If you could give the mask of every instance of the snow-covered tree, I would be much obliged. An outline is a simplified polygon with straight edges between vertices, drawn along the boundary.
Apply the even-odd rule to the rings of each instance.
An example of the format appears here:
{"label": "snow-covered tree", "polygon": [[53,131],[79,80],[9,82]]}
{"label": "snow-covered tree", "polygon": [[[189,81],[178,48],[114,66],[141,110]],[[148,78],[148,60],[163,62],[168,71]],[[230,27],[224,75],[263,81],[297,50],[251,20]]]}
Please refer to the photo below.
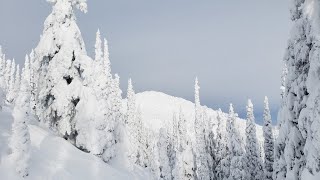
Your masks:
{"label": "snow-covered tree", "polygon": [[15,85],[14,87],[15,83],[15,75],[16,67],[15,60],[13,60],[11,65],[10,76],[9,86],[7,95],[7,102],[9,103],[13,103],[15,96]]}
{"label": "snow-covered tree", "polygon": [[14,96],[14,99],[16,99],[20,90],[20,85],[21,81],[20,74],[20,68],[19,63],[16,67],[15,81],[14,90],[14,94],[13,92]]}
{"label": "snow-covered tree", "polygon": [[224,158],[230,162],[229,177],[226,179],[231,180],[245,180],[246,178],[245,172],[243,168],[243,150],[241,144],[242,144],[240,138],[239,134],[235,126],[235,119],[237,118],[237,114],[234,111],[233,106],[234,105],[230,104],[229,113],[226,128],[227,133],[228,137],[228,142],[227,146],[229,154],[229,157]]}
{"label": "snow-covered tree", "polygon": [[197,178],[200,180],[210,179],[209,173],[209,169],[207,160],[208,156],[206,151],[205,136],[205,131],[203,115],[203,110],[200,104],[199,90],[200,88],[198,83],[198,79],[196,77],[195,82],[195,119],[194,124],[196,136],[195,153],[196,151],[196,170]]}
{"label": "snow-covered tree", "polygon": [[280,88],[281,92],[281,97],[282,99],[285,93],[285,85],[286,77],[288,73],[288,69],[286,64],[285,62],[283,69],[282,68],[281,80],[281,84]]}
{"label": "snow-covered tree", "polygon": [[95,61],[102,61],[103,59],[102,43],[100,32],[99,28],[96,33],[96,37],[95,48]]}
{"label": "snow-covered tree", "polygon": [[5,90],[8,94],[10,81],[11,75],[11,71],[12,61],[10,60],[6,60],[6,64],[5,62],[6,65],[4,78],[5,80],[5,86],[6,88]]}
{"label": "snow-covered tree", "polygon": [[250,99],[248,101],[247,107],[247,111],[246,132],[246,144],[245,149],[246,151],[244,161],[244,168],[246,175],[246,179],[249,180],[259,180],[264,178],[263,174],[263,170],[262,163],[260,156],[256,134],[256,128],[254,115],[253,110],[253,105]]}
{"label": "snow-covered tree", "polygon": [[111,63],[109,57],[109,50],[108,43],[106,39],[104,39],[104,50],[103,59],[104,63],[103,61],[105,71],[107,78],[111,80],[112,76],[111,75]]}
{"label": "snow-covered tree", "polygon": [[137,110],[136,112],[135,92],[134,92],[132,83],[131,79],[128,80],[127,99],[127,114],[126,121],[127,129],[129,133],[129,141],[131,145],[129,147],[129,159],[130,157],[132,163],[138,163],[139,159],[138,158],[138,135],[139,137],[138,129],[139,125],[137,121],[136,114]]}
{"label": "snow-covered tree", "polygon": [[265,175],[264,179],[267,180],[272,180],[273,167],[274,159],[274,139],[273,137],[272,122],[269,107],[268,99],[269,98],[265,97],[264,104],[264,110],[263,117],[264,123],[263,127],[264,145],[264,175]]}
{"label": "snow-covered tree", "polygon": [[112,97],[112,113],[114,117],[115,120],[113,121],[119,122],[117,123],[124,121],[122,110],[121,111],[122,105],[122,95],[121,97],[122,92],[120,88],[120,78],[118,74],[115,74],[115,77],[113,81],[112,91],[113,93],[111,99]]}
{"label": "snow-covered tree", "polygon": [[0,45],[0,87],[2,90],[3,91],[4,91],[6,87],[4,86],[6,85],[5,82],[5,73],[6,67],[5,67],[6,65],[5,56],[2,51],[2,47]]}
{"label": "snow-covered tree", "polygon": [[171,172],[171,168],[169,164],[169,160],[167,152],[167,148],[168,144],[167,139],[168,134],[164,128],[161,128],[159,132],[159,136],[157,145],[159,156],[159,162],[160,178],[158,179],[165,180],[171,180],[172,178]]}
{"label": "snow-covered tree", "polygon": [[127,114],[126,123],[130,125],[128,126],[132,126],[133,122],[134,124],[134,118],[136,109],[135,96],[135,92],[134,92],[132,83],[131,79],[128,80],[127,97]]}
{"label": "snow-covered tree", "polygon": [[205,147],[207,159],[208,168],[209,170],[209,174],[210,180],[214,180],[215,179],[215,175],[214,171],[215,167],[215,163],[214,163],[216,156],[216,149],[215,151],[216,145],[215,137],[213,130],[213,126],[212,119],[208,116],[207,111],[204,107],[203,111],[203,115],[204,131]]}
{"label": "snow-covered tree", "polygon": [[[30,84],[31,92],[30,103],[31,115],[35,117],[37,113],[36,111],[37,107],[37,82],[37,77],[38,77],[34,69],[33,65],[35,57],[34,56],[34,52],[32,49],[32,52],[30,54],[30,62],[32,62],[30,68]],[[26,68],[26,65],[25,66]]]}
{"label": "snow-covered tree", "polygon": [[29,172],[28,169],[29,165],[30,152],[29,147],[30,149],[30,137],[27,124],[29,121],[29,110],[30,112],[29,103],[30,93],[28,81],[24,78],[22,80],[20,91],[18,96],[14,107],[13,114],[14,121],[12,125],[12,136],[10,140],[10,147],[12,151],[12,156],[14,159],[16,171],[20,174],[20,176],[24,177],[28,176]]}
{"label": "snow-covered tree", "polygon": [[0,45],[0,110],[2,110],[2,108],[5,102],[5,92],[6,86],[5,77],[6,65],[5,56],[2,51],[2,47]]}
{"label": "snow-covered tree", "polygon": [[222,112],[220,108],[217,113],[217,122],[218,120],[217,128],[216,147],[216,157],[215,164],[216,162],[215,173],[215,177],[220,180],[228,179],[226,178],[229,176],[229,172],[230,168],[229,169],[230,164],[229,160],[230,156],[230,153],[228,148],[227,147],[227,140],[228,136],[224,133],[226,129],[226,125],[225,121],[222,120]]}
{"label": "snow-covered tree", "polygon": [[47,18],[44,24],[44,29],[39,43],[34,52],[35,56],[34,71],[39,72],[36,86],[38,91],[37,106],[38,107],[37,112],[40,120],[44,123],[52,127],[61,135],[70,140],[74,141],[77,134],[75,130],[76,121],[74,118],[76,114],[76,107],[82,99],[80,93],[87,92],[83,86],[83,82],[86,77],[84,76],[91,70],[85,69],[88,65],[90,60],[86,55],[85,45],[79,29],[76,23],[76,18],[74,12],[74,8],[77,8],[86,13],[87,9],[86,0],[47,0],[53,5],[52,12]]}
{"label": "snow-covered tree", "polygon": [[285,77],[283,98],[279,112],[278,117],[279,134],[275,142],[273,175],[276,180],[290,179],[301,180],[303,173],[308,174],[312,177],[319,172],[320,166],[320,159],[319,132],[320,127],[319,108],[319,92],[320,87],[319,74],[319,55],[320,49],[319,42],[319,1],[292,0],[290,4],[290,14],[293,24],[284,59],[284,63],[287,67],[287,74]]}
{"label": "snow-covered tree", "polygon": [[24,66],[24,70],[23,75],[24,73],[25,78],[28,82],[30,85],[30,81],[31,77],[30,79],[31,74],[30,67],[31,69],[30,64],[30,60],[28,55],[26,55],[25,58]]}
{"label": "snow-covered tree", "polygon": [[172,176],[174,180],[181,180],[179,179],[191,180],[196,178],[195,173],[195,171],[192,147],[187,128],[187,122],[183,112],[182,111],[181,106],[180,108],[179,115],[178,128],[178,132],[179,142],[176,154],[175,163],[175,165],[172,171]]}
{"label": "snow-covered tree", "polygon": [[168,142],[167,151],[169,159],[169,164],[171,169],[173,169],[175,167],[176,159],[176,154],[178,147],[178,121],[177,114],[178,113],[174,112],[172,114],[172,119],[171,123],[166,124],[167,127],[166,128],[168,132]]}

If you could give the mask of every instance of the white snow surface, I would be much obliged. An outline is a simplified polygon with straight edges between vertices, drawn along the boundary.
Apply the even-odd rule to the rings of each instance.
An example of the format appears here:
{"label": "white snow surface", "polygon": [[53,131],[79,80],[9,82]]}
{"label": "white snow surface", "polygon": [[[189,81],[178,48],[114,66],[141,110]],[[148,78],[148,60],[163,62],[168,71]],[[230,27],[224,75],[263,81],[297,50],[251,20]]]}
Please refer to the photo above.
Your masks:
{"label": "white snow surface", "polygon": [[[29,176],[23,179],[29,180],[87,180],[92,179],[96,180],[103,179],[113,180],[142,179],[147,179],[146,173],[136,167],[133,172],[130,173],[123,164],[117,165],[109,165],[105,163],[99,158],[93,155],[81,151],[64,139],[56,136],[48,130],[35,125],[29,125],[29,129],[31,140],[31,158],[29,164],[30,165],[29,172]],[[13,119],[11,115],[12,107],[4,107],[2,111],[0,111],[0,180],[18,180],[22,179],[15,171],[14,166],[8,144],[11,133],[11,126]],[[117,164],[117,161],[112,163]]]}

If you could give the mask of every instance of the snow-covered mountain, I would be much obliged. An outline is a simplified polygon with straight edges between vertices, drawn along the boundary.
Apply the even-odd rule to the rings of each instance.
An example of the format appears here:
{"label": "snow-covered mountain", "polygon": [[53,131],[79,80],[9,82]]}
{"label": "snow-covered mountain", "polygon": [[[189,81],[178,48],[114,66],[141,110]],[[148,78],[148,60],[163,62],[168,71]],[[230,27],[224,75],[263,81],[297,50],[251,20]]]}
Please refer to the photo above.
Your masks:
{"label": "snow-covered mountain", "polygon": [[[178,113],[181,107],[187,121],[188,125],[188,129],[192,137],[193,133],[192,128],[194,125],[195,110],[195,106],[193,102],[186,100],[182,98],[171,96],[161,92],[151,91],[144,91],[146,92],[137,93],[136,96],[137,106],[140,106],[142,113],[142,119],[146,126],[152,129],[156,132],[162,127],[172,124],[173,115]],[[245,134],[246,124],[245,119],[237,118],[235,123],[236,127],[239,131],[242,141],[245,142]],[[204,107],[208,116],[210,117],[214,127],[214,131],[216,134],[217,122],[218,124],[217,115],[217,111],[207,107]],[[257,130],[257,138],[259,142],[262,152],[263,152],[262,146],[264,141],[263,134],[262,126],[256,124]],[[223,112],[222,116],[222,120],[226,123],[228,114]]]}

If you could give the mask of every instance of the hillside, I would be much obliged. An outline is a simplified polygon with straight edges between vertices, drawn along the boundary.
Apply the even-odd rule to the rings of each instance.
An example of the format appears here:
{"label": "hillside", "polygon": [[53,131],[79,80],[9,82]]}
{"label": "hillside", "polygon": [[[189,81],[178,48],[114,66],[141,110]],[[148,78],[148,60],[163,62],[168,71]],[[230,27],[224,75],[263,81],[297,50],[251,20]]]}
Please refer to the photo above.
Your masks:
{"label": "hillside", "polygon": [[[29,125],[29,129],[31,138],[31,148],[30,175],[27,179],[53,179],[117,179],[128,179],[134,177],[137,179],[150,179],[147,172],[136,167],[133,170],[127,167],[127,160],[120,155],[125,154],[123,146],[119,145],[117,157],[109,165],[105,163],[99,158],[90,154],[81,151],[62,138],[55,136],[50,130],[34,125]],[[171,96],[160,92],[149,91],[136,94],[137,105],[140,106],[142,113],[142,119],[145,126],[151,129],[157,134],[160,128],[172,124],[173,114],[179,112],[181,108],[186,117],[188,128],[188,132],[190,137],[194,136],[192,129],[194,118],[194,103],[181,98]],[[11,111],[12,107],[4,107],[0,114],[0,145],[0,157],[1,161],[0,168],[0,179],[12,179],[10,180],[21,179],[14,170],[13,163],[10,157],[10,151],[8,147],[8,142],[10,137],[12,120]],[[236,122],[236,126],[240,133],[242,141],[245,142],[245,120],[238,118]],[[217,118],[217,111],[206,107],[204,107],[211,120],[214,125],[214,132],[216,132]],[[257,135],[260,146],[263,142],[262,127],[257,124]],[[223,113],[222,120],[227,121],[227,114]],[[127,104],[125,99],[122,104]],[[123,109],[126,109],[124,105]]]}
{"label": "hillside", "polygon": [[[84,180],[93,179],[97,180],[101,179],[116,180],[137,179],[147,179],[145,174],[142,170],[136,169],[130,174],[123,163],[121,167],[115,165],[114,167],[105,163],[99,158],[90,154],[81,151],[62,138],[53,135],[50,131],[35,125],[29,125],[29,129],[31,141],[31,155],[29,176],[23,179],[30,180],[41,180],[45,179],[50,180]],[[0,179],[5,180],[15,180],[22,179],[14,170],[13,163],[10,156],[10,151],[8,147],[8,142],[10,137],[12,120],[11,113],[11,108],[7,107],[4,107],[3,111],[0,111]]]}

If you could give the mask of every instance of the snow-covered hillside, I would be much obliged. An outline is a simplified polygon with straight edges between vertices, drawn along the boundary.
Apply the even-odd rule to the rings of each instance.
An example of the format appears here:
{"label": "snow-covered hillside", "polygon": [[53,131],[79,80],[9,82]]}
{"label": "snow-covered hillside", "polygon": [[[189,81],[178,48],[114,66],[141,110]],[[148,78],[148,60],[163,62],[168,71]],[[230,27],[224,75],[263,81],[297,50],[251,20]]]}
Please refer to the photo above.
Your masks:
{"label": "snow-covered hillside", "polygon": [[[48,129],[42,128],[37,125],[29,125],[31,141],[31,147],[30,174],[27,179],[78,179],[128,179],[134,177],[137,179],[148,179],[148,173],[136,167],[134,171],[127,169],[126,164],[117,158],[108,165],[99,158],[91,154],[87,153],[81,151],[64,139],[56,136]],[[173,114],[179,112],[181,108],[184,113],[190,129],[194,120],[194,103],[181,98],[171,96],[160,92],[149,91],[136,94],[137,105],[140,106],[142,113],[142,119],[145,126],[153,130],[157,134],[160,128],[172,124]],[[5,106],[0,113],[0,157],[1,161],[0,168],[0,179],[21,179],[15,171],[8,146],[9,139],[11,134],[12,115],[11,114],[12,108]],[[238,118],[236,121],[236,125],[241,135],[241,139],[245,142],[245,120]],[[210,116],[215,129],[217,126],[217,111],[206,107],[207,114]],[[257,124],[257,137],[260,144],[263,143],[262,127]],[[223,113],[223,120],[227,121],[227,114]],[[189,131],[191,136],[193,136],[192,131]]]}
{"label": "snow-covered hillside", "polygon": [[[48,130],[35,125],[29,125],[29,129],[31,141],[31,151],[29,172],[29,176],[23,179],[37,180],[84,180],[93,179],[97,180],[101,179],[115,180],[138,179],[148,179],[146,174],[141,170],[136,168],[134,172],[130,174],[123,163],[122,166],[116,165],[112,166],[105,163],[99,158],[91,154],[83,152],[78,149],[67,141],[53,134]],[[11,111],[11,107],[4,107],[2,112],[0,110],[0,180],[15,180],[22,179],[16,172],[12,160],[8,146],[9,139],[11,134],[11,126],[12,122]],[[120,164],[116,162],[112,162],[115,164]]]}
{"label": "snow-covered hillside", "polygon": [[[170,125],[172,124],[173,114],[177,114],[181,108],[187,120],[189,133],[193,133],[192,128],[194,125],[195,110],[195,106],[193,102],[178,97],[174,97],[161,92],[151,91],[145,91],[147,92],[137,93],[136,97],[137,105],[141,107],[143,121],[147,127],[149,127],[156,132],[162,127],[164,127],[169,124]],[[241,136],[242,141],[245,142],[245,135],[246,123],[244,119],[237,118],[235,125],[239,132]],[[207,114],[211,119],[211,120],[214,125],[214,131],[216,134],[217,122],[217,111],[210,108],[205,107]],[[262,145],[264,140],[262,127],[260,125],[256,125],[257,129],[257,138],[259,142],[261,150],[263,151]],[[227,119],[228,114],[223,112],[222,116],[222,120],[225,122]]]}

